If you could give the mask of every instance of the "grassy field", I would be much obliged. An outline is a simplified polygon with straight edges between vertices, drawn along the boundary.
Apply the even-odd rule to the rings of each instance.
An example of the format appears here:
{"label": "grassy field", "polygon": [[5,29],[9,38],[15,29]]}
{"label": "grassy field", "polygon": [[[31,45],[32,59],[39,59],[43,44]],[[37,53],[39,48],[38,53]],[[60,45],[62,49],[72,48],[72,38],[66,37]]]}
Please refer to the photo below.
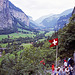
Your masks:
{"label": "grassy field", "polygon": [[41,39],[38,41],[44,41],[46,39]]}
{"label": "grassy field", "polygon": [[7,38],[9,37],[6,35],[0,35],[0,40]]}
{"label": "grassy field", "polygon": [[46,31],[40,31],[39,34],[41,34],[45,32]]}
{"label": "grassy field", "polygon": [[[13,37],[11,39],[22,37],[32,37],[32,39],[35,35],[36,37],[36,35],[29,31],[29,34],[17,33],[15,33],[9,34],[9,36]],[[46,32],[45,36],[51,36],[54,32],[55,31],[51,31],[47,33]],[[8,38],[8,35],[2,35],[0,35],[0,40],[7,38]],[[40,34],[45,32],[44,31],[40,31],[39,35]],[[28,32],[25,30],[24,30],[24,31]],[[19,28],[19,30],[20,30],[20,29]]]}
{"label": "grassy field", "polygon": [[33,45],[29,43],[26,43],[28,44],[23,43],[24,44],[20,44],[25,48],[31,48],[29,47]]}
{"label": "grassy field", "polygon": [[55,32],[53,31],[51,31],[47,33],[46,32],[45,36],[53,36],[51,35]]}
{"label": "grassy field", "polygon": [[[17,33],[11,33],[13,34],[9,34],[9,36],[13,37],[11,39],[22,37],[31,37],[34,38],[32,37],[37,36],[31,33],[29,34]],[[7,38],[8,38],[8,35],[4,35],[0,35],[0,40]]]}
{"label": "grassy field", "polygon": [[19,31],[23,32],[22,31],[26,32],[31,33],[31,31],[28,31],[23,29],[23,30],[19,28],[18,27],[18,31]]}
{"label": "grassy field", "polygon": [[7,43],[5,44],[0,44],[2,48],[7,48],[5,47],[9,44]]}
{"label": "grassy field", "polygon": [[22,37],[30,37],[37,36],[33,34],[29,34],[17,33],[12,33],[14,34],[10,34],[9,36],[13,36],[12,39]]}

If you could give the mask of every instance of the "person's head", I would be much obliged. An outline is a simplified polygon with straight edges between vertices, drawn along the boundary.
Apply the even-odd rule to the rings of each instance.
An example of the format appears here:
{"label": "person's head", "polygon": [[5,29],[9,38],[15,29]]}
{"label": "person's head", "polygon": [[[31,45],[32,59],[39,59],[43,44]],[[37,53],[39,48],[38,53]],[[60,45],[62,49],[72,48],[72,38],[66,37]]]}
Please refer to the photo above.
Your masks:
{"label": "person's head", "polygon": [[69,66],[70,67],[71,67],[70,63]]}
{"label": "person's head", "polygon": [[60,70],[60,67],[57,68]]}
{"label": "person's head", "polygon": [[65,71],[65,68],[63,68],[63,71]]}

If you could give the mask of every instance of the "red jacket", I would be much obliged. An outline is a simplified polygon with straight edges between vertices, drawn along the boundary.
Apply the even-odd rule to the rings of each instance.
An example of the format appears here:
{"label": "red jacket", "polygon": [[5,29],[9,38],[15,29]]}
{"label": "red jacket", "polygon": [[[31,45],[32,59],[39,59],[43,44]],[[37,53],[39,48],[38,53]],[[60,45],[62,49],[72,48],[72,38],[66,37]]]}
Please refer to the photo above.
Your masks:
{"label": "red jacket", "polygon": [[54,71],[55,70],[54,65],[53,63],[52,67],[52,71]]}

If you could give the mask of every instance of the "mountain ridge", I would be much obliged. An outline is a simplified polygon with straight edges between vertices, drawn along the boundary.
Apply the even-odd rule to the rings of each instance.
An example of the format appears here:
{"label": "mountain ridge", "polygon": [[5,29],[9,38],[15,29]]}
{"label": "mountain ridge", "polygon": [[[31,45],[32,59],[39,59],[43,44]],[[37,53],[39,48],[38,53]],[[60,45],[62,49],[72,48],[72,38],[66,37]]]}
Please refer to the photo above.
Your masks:
{"label": "mountain ridge", "polygon": [[[60,28],[62,28],[64,26],[65,23],[68,23],[68,20],[71,17],[71,14],[70,13],[72,13],[73,10],[73,8],[64,11],[62,13],[59,14],[55,14],[47,17],[38,25],[41,26],[42,29],[45,29],[45,28],[54,28],[53,30],[55,30],[55,29],[58,26],[59,27],[58,23],[61,17],[64,17],[64,19],[61,20],[65,20],[65,18],[67,18],[66,21],[62,21],[63,23],[60,23]],[[65,17],[65,16],[67,16]],[[70,15],[69,14],[70,14]],[[69,15],[69,16],[68,16]],[[63,25],[62,24],[63,24]]]}
{"label": "mountain ridge", "polygon": [[69,9],[68,9],[59,14],[51,14],[44,16],[41,17],[34,21],[37,23],[38,21],[39,24],[45,19],[51,16],[55,15],[64,16],[62,15],[67,15],[71,12],[69,11],[73,11],[73,8]]}

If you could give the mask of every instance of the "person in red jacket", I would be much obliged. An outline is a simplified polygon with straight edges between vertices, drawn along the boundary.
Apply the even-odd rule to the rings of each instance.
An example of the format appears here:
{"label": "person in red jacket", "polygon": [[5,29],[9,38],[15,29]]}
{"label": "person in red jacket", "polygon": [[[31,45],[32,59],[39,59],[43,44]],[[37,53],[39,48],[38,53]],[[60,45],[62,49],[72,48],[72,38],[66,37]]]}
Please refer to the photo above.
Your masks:
{"label": "person in red jacket", "polygon": [[52,65],[52,73],[54,73],[55,67],[54,66],[54,62]]}

